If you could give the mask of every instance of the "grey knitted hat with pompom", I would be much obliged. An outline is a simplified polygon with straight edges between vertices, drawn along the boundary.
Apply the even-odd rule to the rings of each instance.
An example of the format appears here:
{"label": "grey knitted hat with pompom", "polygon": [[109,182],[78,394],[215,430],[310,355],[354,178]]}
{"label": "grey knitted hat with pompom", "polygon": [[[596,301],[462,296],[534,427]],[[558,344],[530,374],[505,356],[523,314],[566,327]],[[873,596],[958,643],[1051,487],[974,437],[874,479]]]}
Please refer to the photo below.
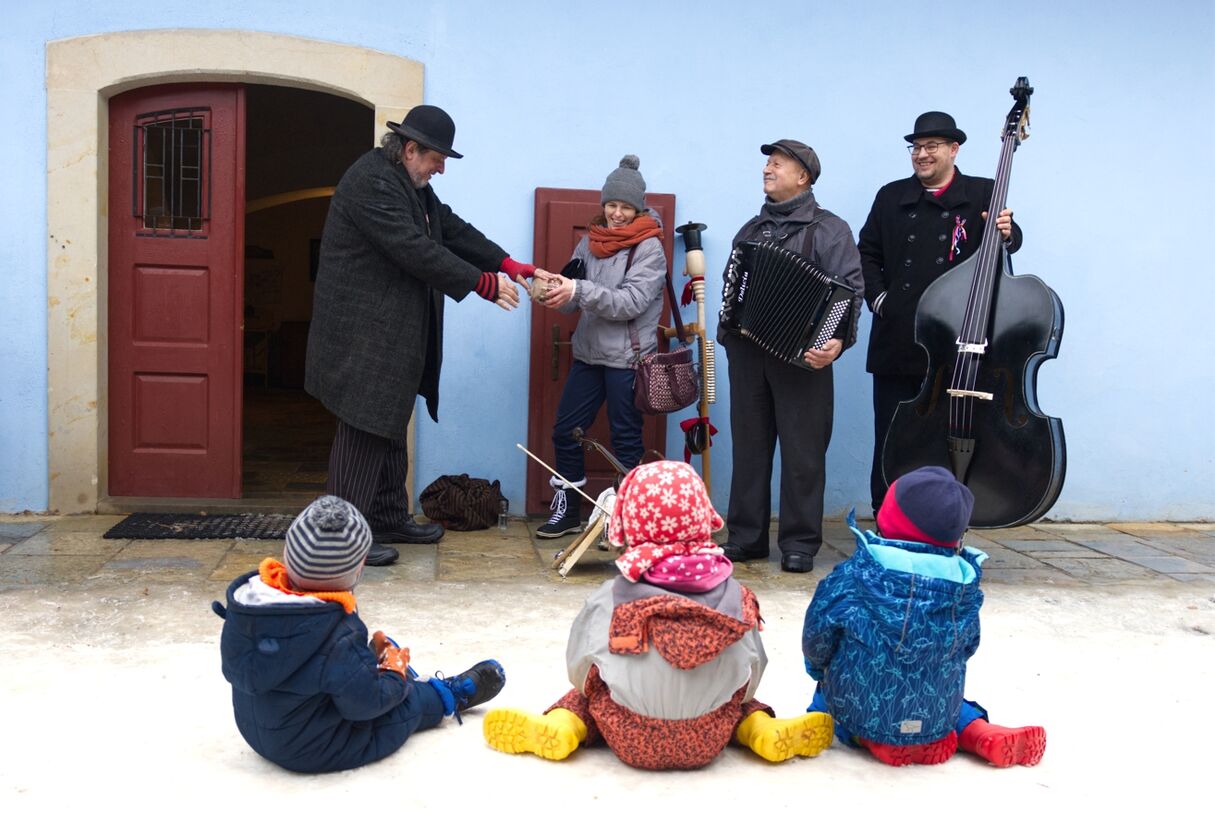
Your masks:
{"label": "grey knitted hat with pompom", "polygon": [[284,561],[292,586],[301,591],[349,591],[357,584],[364,561],[372,543],[372,534],[367,522],[355,506],[337,496],[325,495],[314,500],[292,523],[286,534]]}
{"label": "grey knitted hat with pompom", "polygon": [[613,200],[624,202],[632,206],[640,212],[646,209],[644,199],[646,187],[644,179],[639,171],[639,158],[635,155],[629,154],[622,158],[618,167],[609,174],[602,190],[601,205]]}

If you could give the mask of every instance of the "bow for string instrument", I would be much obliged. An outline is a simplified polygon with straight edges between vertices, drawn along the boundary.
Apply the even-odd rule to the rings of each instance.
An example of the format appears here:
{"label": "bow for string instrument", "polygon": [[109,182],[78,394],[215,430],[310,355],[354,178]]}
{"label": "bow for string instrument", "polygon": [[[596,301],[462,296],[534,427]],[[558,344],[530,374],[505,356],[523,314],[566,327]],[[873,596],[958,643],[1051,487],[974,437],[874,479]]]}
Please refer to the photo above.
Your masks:
{"label": "bow for string instrument", "polygon": [[897,406],[883,447],[883,472],[887,482],[926,464],[946,467],[976,496],[971,525],[980,528],[1010,527],[1036,521],[1052,507],[1062,487],[1065,471],[1065,446],[1061,419],[1042,415],[1037,402],[1037,370],[1043,361],[1056,357],[1063,332],[1063,307],[1057,295],[1036,276],[1012,276],[1010,262],[994,219],[1005,207],[1013,154],[1019,143],[1028,137],[1029,96],[1034,92],[1023,76],[1010,91],[1015,100],[1002,131],[1003,143],[982,240],[978,252],[934,281],[922,296],[915,317],[915,340],[929,353],[928,373],[918,396]]}

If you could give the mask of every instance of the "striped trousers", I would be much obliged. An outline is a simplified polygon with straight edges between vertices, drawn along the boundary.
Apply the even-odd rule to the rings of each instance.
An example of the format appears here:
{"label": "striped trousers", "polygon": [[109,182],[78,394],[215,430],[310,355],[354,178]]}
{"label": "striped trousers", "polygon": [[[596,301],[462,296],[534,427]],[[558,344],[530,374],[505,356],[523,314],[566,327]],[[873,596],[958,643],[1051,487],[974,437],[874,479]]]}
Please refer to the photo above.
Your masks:
{"label": "striped trousers", "polygon": [[357,429],[339,419],[330,454],[326,488],[328,493],[343,498],[355,506],[364,516],[374,533],[401,528],[411,518],[406,483],[408,468],[408,446],[406,440],[393,440]]}

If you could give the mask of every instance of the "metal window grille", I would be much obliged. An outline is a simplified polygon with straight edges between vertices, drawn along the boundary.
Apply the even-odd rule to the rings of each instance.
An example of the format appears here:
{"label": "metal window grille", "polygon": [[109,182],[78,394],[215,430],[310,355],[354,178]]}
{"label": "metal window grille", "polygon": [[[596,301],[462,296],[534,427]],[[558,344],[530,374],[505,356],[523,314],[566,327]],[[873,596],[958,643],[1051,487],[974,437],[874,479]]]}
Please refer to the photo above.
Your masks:
{"label": "metal window grille", "polygon": [[133,216],[142,220],[143,228],[165,236],[186,236],[203,230],[211,215],[210,182],[211,133],[208,108],[183,108],[138,115],[134,127],[132,173]]}

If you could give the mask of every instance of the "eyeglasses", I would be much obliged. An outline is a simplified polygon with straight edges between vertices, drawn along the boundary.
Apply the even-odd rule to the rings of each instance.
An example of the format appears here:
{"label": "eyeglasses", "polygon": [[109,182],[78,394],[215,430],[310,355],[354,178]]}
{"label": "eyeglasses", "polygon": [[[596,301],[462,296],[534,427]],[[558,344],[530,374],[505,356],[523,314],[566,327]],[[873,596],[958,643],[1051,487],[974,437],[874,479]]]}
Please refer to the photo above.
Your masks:
{"label": "eyeglasses", "polygon": [[938,148],[943,145],[951,143],[946,141],[937,141],[933,142],[926,142],[922,144],[913,144],[907,145],[907,149],[912,156],[922,153],[929,155],[935,154]]}

